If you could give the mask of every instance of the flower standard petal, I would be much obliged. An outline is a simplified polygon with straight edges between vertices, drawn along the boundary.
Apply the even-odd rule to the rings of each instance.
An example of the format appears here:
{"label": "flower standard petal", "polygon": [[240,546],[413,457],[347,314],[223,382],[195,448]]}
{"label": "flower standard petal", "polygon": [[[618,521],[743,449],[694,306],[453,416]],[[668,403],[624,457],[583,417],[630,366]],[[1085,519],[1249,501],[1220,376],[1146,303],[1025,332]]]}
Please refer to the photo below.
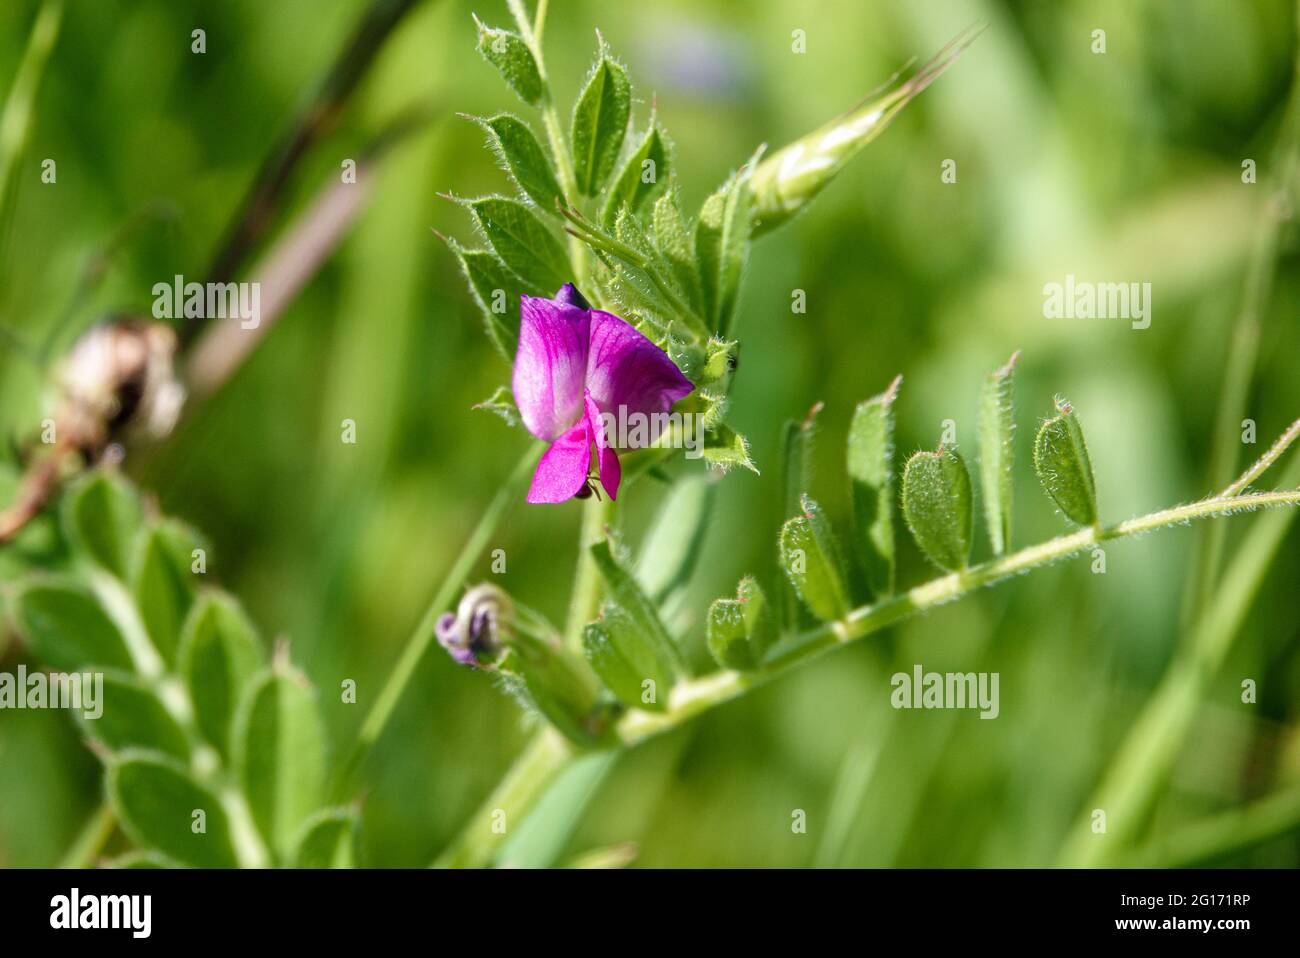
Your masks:
{"label": "flower standard petal", "polygon": [[526,296],[522,298],[519,345],[513,369],[512,387],[516,403],[525,425],[532,434],[544,440],[555,440],[578,421],[583,412],[583,383],[587,365],[590,319],[588,311],[562,302]]}
{"label": "flower standard petal", "polygon": [[694,388],[666,353],[624,320],[610,313],[594,310],[590,314],[590,342],[587,358],[586,387],[599,410],[619,417],[633,414],[648,415],[667,412],[675,402],[689,394]]}

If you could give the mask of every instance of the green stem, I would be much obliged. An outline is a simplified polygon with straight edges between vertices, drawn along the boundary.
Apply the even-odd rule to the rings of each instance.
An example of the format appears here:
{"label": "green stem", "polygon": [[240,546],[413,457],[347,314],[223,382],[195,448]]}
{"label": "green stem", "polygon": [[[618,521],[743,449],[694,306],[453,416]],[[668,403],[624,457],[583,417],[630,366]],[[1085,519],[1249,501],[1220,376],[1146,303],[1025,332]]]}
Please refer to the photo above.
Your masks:
{"label": "green stem", "polygon": [[[1061,862],[1068,866],[1098,866],[1115,860],[1131,846],[1142,829],[1171,770],[1207,686],[1224,661],[1295,514],[1289,511],[1262,518],[1250,530],[1184,650],[1166,673],[1128,733],[1086,807],[1105,810],[1108,832],[1099,835],[1079,826],[1062,851]],[[1292,462],[1283,482],[1300,482],[1300,459]]]}
{"label": "green stem", "polygon": [[26,144],[31,125],[35,99],[46,64],[59,34],[64,6],[63,0],[45,0],[37,15],[0,119],[0,262],[8,244],[8,235],[14,205],[11,201],[16,191],[14,176]]}
{"label": "green stem", "polygon": [[483,867],[490,864],[496,852],[506,837],[508,829],[520,823],[536,800],[577,754],[572,744],[553,728],[547,727],[539,731],[517,760],[507,775],[476,812],[457,838],[434,863],[434,867],[464,868]]}
{"label": "green stem", "polygon": [[438,591],[424,613],[361,727],[348,758],[340,767],[334,790],[336,797],[342,797],[350,786],[352,779],[389,722],[393,712],[434,638],[437,618],[450,608],[464,582],[508,509],[519,497],[543,448],[541,443],[533,442],[509,477],[499,489],[461,550]]}
{"label": "green stem", "polygon": [[109,802],[104,802],[95,811],[85,824],[60,864],[61,868],[87,868],[92,866],[116,828],[116,817]]}
{"label": "green stem", "polygon": [[[535,18],[531,23],[521,0],[507,0],[520,34],[532,52],[542,84],[543,94],[539,106],[546,135],[559,177],[561,188],[569,204],[576,203],[578,196],[575,172],[558,113],[551,93],[542,47],[542,39],[549,0],[539,0]],[[588,298],[596,295],[590,284],[589,262],[585,245],[577,238],[569,235],[569,254],[576,284]]]}
{"label": "green stem", "polygon": [[857,639],[983,588],[1073,555],[1099,544],[1185,523],[1193,520],[1245,510],[1300,504],[1300,490],[1205,500],[1175,507],[1105,527],[1090,527],[930,581],[896,596],[852,610],[844,618],[819,625],[778,646],[760,671],[746,674],[725,671],[679,684],[673,689],[668,710],[663,713],[629,712],[618,724],[619,737],[625,744],[634,744],[677,725],[690,718],[790,670],[829,649]]}
{"label": "green stem", "polygon": [[[1281,231],[1289,216],[1300,160],[1300,55],[1294,63],[1292,89],[1275,155],[1277,173],[1271,189],[1261,199],[1263,209],[1246,266],[1241,306],[1233,329],[1211,447],[1210,482],[1215,489],[1229,481],[1238,452],[1240,426],[1246,411],[1251,379],[1257,359],[1262,314],[1269,298],[1273,283]],[[1192,573],[1183,610],[1183,626],[1188,627],[1202,611],[1217,579],[1224,542],[1224,529],[1213,523],[1202,532],[1194,558]],[[1296,3],[1297,23],[1300,27],[1300,3]]]}
{"label": "green stem", "polygon": [[[822,624],[783,643],[760,671],[745,674],[728,670],[679,683],[671,692],[668,711],[656,714],[631,709],[618,723],[614,732],[623,746],[631,746],[679,726],[694,717],[735,698],[754,687],[778,677],[831,648],[851,642],[910,617],[1022,573],[1074,555],[1094,545],[1210,517],[1263,508],[1300,505],[1300,490],[1231,497],[1217,497],[1168,509],[1105,527],[1090,527],[925,583],[897,596],[855,609],[842,619]],[[536,740],[482,809],[506,808],[509,818],[521,817],[578,752],[551,729],[549,744]],[[481,833],[488,819],[482,811],[438,863],[471,866],[486,864],[502,835],[490,839]]]}
{"label": "green stem", "polygon": [[579,550],[576,573],[569,608],[565,632],[566,641],[571,649],[580,650],[585,625],[598,616],[601,591],[601,585],[598,569],[590,552],[591,547],[605,538],[606,528],[614,522],[616,508],[614,500],[593,496],[585,502],[579,537]]}

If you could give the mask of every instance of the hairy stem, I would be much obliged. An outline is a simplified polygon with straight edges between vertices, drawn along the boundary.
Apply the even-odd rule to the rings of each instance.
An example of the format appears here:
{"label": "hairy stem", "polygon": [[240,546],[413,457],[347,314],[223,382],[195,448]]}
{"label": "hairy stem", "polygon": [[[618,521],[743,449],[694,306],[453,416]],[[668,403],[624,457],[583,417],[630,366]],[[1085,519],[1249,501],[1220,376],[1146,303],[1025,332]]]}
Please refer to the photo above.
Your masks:
{"label": "hairy stem", "polygon": [[[1230,497],[1217,497],[1156,512],[1112,525],[1089,527],[931,581],[896,596],[854,609],[841,619],[824,623],[780,644],[760,671],[749,673],[723,671],[679,683],[670,694],[668,711],[656,714],[632,709],[619,722],[615,731],[620,744],[629,747],[671,729],[807,662],[825,651],[850,642],[988,586],[1079,553],[1094,545],[1183,524],[1199,519],[1273,507],[1300,505],[1299,490]],[[535,741],[483,809],[505,808],[510,816],[522,816],[577,753],[571,746],[545,745]],[[496,842],[481,834],[485,820],[482,811],[438,863],[472,867],[489,863]]]}
{"label": "hairy stem", "polygon": [[498,786],[478,809],[458,837],[434,863],[434,867],[463,868],[483,867],[490,864],[510,828],[522,820],[535,801],[576,755],[574,746],[553,728],[547,727],[539,731]]}
{"label": "hairy stem", "polygon": [[510,505],[517,501],[542,450],[542,444],[534,441],[496,494],[461,550],[438,591],[424,613],[361,727],[356,740],[346,760],[340,765],[334,791],[337,798],[345,794],[353,777],[386,727],[396,706],[433,640],[438,616],[447,611]]}
{"label": "hairy stem", "polygon": [[[575,174],[560,118],[551,93],[542,47],[542,41],[549,0],[539,0],[535,18],[530,22],[522,0],[507,0],[520,34],[532,52],[542,83],[543,94],[539,107],[550,150],[559,176],[560,186],[569,204],[575,203],[578,198]],[[585,295],[592,296],[596,293],[589,281],[589,262],[585,245],[571,234],[569,240],[569,256],[574,272],[574,282]]]}
{"label": "hairy stem", "polygon": [[614,501],[593,495],[584,505],[582,524],[579,533],[577,569],[571,596],[565,632],[565,639],[571,649],[580,650],[584,626],[598,616],[601,592],[601,586],[598,570],[590,552],[591,546],[604,539],[606,527],[613,522],[616,508]]}

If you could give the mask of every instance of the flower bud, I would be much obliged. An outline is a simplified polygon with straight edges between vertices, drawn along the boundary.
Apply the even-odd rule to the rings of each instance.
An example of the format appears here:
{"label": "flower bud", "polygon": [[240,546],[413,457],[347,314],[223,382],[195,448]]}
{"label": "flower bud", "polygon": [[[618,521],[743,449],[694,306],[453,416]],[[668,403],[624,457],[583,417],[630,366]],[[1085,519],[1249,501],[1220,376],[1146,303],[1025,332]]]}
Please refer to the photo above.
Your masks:
{"label": "flower bud", "polygon": [[983,27],[972,27],[960,34],[907,80],[769,156],[758,165],[751,179],[753,236],[758,235],[784,223],[813,199],[858,152],[875,138],[910,101],[943,73],[982,31]]}
{"label": "flower bud", "polygon": [[503,647],[503,637],[513,618],[513,604],[505,592],[491,584],[481,584],[468,590],[460,602],[455,613],[446,612],[437,620],[435,631],[438,641],[456,661],[465,665],[474,666],[493,663],[499,656]]}

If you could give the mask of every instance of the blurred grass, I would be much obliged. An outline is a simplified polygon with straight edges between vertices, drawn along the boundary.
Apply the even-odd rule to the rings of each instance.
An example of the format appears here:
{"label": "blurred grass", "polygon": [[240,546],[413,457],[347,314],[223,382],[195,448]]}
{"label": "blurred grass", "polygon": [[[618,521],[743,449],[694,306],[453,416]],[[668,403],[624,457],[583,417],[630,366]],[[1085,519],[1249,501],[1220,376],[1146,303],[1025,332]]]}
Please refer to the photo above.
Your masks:
{"label": "blurred grass", "polygon": [[[778,516],[778,425],[824,399],[812,490],[835,517],[847,516],[842,440],[853,405],[903,372],[898,451],[931,445],[948,417],[972,451],[979,379],[1021,347],[1016,542],[1055,535],[1061,522],[1028,474],[1028,437],[1056,391],[1071,396],[1088,430],[1104,517],[1112,519],[1203,495],[1221,367],[1261,188],[1240,183],[1242,158],[1266,162],[1289,82],[1295,32],[1289,3],[1200,0],[885,3],[667,0],[653,5],[553,3],[547,55],[561,103],[569,103],[593,51],[596,26],[629,64],[644,116],[652,93],[676,148],[687,200],[694,206],[762,140],[778,146],[850,106],[912,56],[925,57],[977,18],[991,29],[797,220],[761,243],[749,267],[738,331],[744,342],[732,406],[764,474],[727,477],[693,597],[699,613],[747,571],[770,574]],[[453,261],[429,229],[469,238],[469,223],[437,190],[470,194],[504,187],[474,128],[451,113],[523,109],[474,53],[469,2],[426,3],[393,37],[331,136],[298,170],[290,205],[296,209],[388,120],[422,96],[445,118],[395,148],[352,235],[242,371],[143,472],[164,508],[202,527],[215,542],[211,569],[244,600],[267,636],[284,635],[321,690],[335,751],[341,753],[476,518],[522,451],[525,437],[471,407],[509,377],[486,341]],[[1173,651],[1193,532],[1177,530],[1111,548],[1105,577],[1080,558],[977,596],[823,660],[618,761],[559,857],[631,840],[645,865],[804,865],[814,861],[847,760],[877,733],[895,669],[999,671],[1001,718],[937,712],[896,713],[853,814],[835,810],[838,865],[1048,865]],[[0,274],[0,321],[27,342],[41,342],[67,304],[85,257],[148,204],[163,200],[177,211],[175,226],[150,225],[126,245],[58,345],[112,309],[148,310],[153,282],[202,270],[266,148],[348,32],[358,4],[104,0],[70,5],[35,105]],[[367,864],[422,865],[435,855],[509,764],[525,737],[515,706],[477,676],[430,656],[370,763],[363,834]],[[1300,779],[1300,662],[1294,592],[1300,571],[1291,534],[1181,755],[1152,827],[1159,834]],[[0,864],[56,863],[99,800],[96,766],[61,715],[0,714]],[[562,622],[575,555],[578,509],[519,507],[492,544],[507,551],[506,587]],[[1263,444],[1299,414],[1296,235],[1287,227],[1249,406]],[[1065,275],[1154,283],[1154,323],[1139,333],[1116,321],[1044,321],[1041,286]],[[6,446],[40,422],[40,371],[9,351],[0,352],[0,422]],[[38,6],[22,0],[0,6],[0,94],[8,95]],[[1229,859],[1236,863],[1297,864],[1300,846],[1291,834]],[[647,483],[627,505],[632,539],[651,516],[657,495]],[[901,583],[931,574],[910,542],[903,543]],[[1242,677],[1259,681],[1258,705],[1239,704]],[[58,185],[39,183],[42,158],[58,159]],[[359,705],[337,702],[344,678],[357,680]],[[491,23],[506,22],[503,3],[473,5]],[[358,445],[338,443],[343,418],[357,421]],[[188,52],[193,28],[207,29],[208,53]],[[958,160],[957,185],[939,182],[943,159]],[[1088,52],[1095,27],[1107,29],[1108,53]],[[807,30],[808,53],[791,53],[791,30]],[[791,833],[791,810],[807,811],[808,834]],[[792,289],[807,292],[807,315],[790,313]]]}

